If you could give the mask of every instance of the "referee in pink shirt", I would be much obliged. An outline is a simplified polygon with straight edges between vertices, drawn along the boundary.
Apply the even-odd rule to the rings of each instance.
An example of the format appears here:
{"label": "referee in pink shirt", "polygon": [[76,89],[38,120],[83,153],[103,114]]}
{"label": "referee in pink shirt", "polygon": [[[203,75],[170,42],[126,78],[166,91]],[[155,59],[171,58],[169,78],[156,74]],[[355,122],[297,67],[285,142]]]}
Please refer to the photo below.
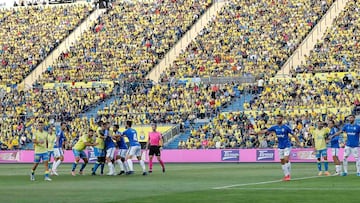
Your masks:
{"label": "referee in pink shirt", "polygon": [[163,174],[165,171],[165,167],[164,163],[161,159],[160,154],[160,148],[163,142],[161,133],[156,130],[157,127],[155,123],[151,124],[152,128],[152,132],[149,132],[147,145],[146,146],[146,150],[149,149],[149,173],[152,173],[152,168],[153,164],[152,159],[153,161],[153,156],[155,155],[162,168]]}

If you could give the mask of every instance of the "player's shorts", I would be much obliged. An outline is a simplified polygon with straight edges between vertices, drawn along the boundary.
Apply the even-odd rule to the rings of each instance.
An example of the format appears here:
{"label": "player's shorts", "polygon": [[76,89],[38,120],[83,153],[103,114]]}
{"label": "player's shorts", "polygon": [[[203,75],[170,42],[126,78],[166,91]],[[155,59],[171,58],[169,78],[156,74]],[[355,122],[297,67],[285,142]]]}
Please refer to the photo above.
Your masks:
{"label": "player's shorts", "polygon": [[322,149],[320,150],[316,150],[316,158],[327,157],[327,149]]}
{"label": "player's shorts", "polygon": [[35,153],[34,158],[34,163],[40,163],[42,159],[43,163],[44,161],[48,161],[49,159],[49,157],[48,152],[43,152],[45,153]]}
{"label": "player's shorts", "polygon": [[54,148],[54,157],[56,158],[60,158],[58,157],[64,156],[64,153],[62,148]]}
{"label": "player's shorts", "polygon": [[345,146],[344,153],[344,157],[350,157],[348,156],[353,155],[353,156],[356,160],[358,158],[359,150],[358,152],[359,148],[357,147],[353,147]]}
{"label": "player's shorts", "polygon": [[150,146],[149,152],[149,156],[153,156],[154,154],[156,156],[160,156],[160,146]]}
{"label": "player's shorts", "polygon": [[87,156],[85,152],[83,150],[81,151],[75,149],[71,150],[73,151],[74,157],[80,157],[82,159],[87,158]]}
{"label": "player's shorts", "polygon": [[132,156],[141,157],[141,146],[130,146],[128,153],[129,156]]}
{"label": "player's shorts", "polygon": [[94,150],[94,155],[97,157],[105,157],[105,150],[104,149],[100,149],[95,147]]}
{"label": "player's shorts", "polygon": [[128,151],[128,149],[119,149],[118,154],[116,154],[122,158],[126,158],[126,155]]}
{"label": "player's shorts", "polygon": [[111,160],[115,158],[114,157],[115,149],[117,148],[113,147],[106,150],[106,158],[110,158]]}
{"label": "player's shorts", "polygon": [[51,157],[54,157],[54,151],[48,151],[48,156],[50,162]]}
{"label": "player's shorts", "polygon": [[290,154],[290,148],[286,148],[282,149],[278,149],[279,154],[279,158],[282,159],[284,159],[285,156],[289,156]]}
{"label": "player's shorts", "polygon": [[339,153],[339,148],[331,148],[332,157],[333,156],[334,156],[338,157]]}

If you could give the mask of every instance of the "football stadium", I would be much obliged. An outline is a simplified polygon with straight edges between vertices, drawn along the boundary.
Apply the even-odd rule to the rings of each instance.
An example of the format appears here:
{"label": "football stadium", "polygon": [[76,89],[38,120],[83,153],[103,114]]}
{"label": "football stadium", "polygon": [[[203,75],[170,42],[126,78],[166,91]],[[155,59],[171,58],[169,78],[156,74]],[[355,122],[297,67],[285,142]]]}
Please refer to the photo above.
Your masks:
{"label": "football stadium", "polygon": [[0,0],[0,203],[84,202],[88,203],[143,202],[204,202],[208,203],[229,202],[337,202],[358,202],[360,174],[360,19],[360,0]]}

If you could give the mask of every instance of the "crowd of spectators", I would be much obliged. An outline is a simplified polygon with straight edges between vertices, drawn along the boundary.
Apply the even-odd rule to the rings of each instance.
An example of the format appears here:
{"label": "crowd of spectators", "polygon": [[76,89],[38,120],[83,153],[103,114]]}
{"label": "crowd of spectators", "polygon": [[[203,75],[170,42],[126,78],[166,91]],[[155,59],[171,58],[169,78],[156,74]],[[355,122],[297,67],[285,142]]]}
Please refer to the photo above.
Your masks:
{"label": "crowd of spectators", "polygon": [[[69,86],[50,89],[43,89],[47,82],[64,82],[69,81],[73,83],[80,81],[84,82],[120,78],[131,84],[141,82],[144,74],[151,69],[164,54],[191,26],[207,8],[211,5],[211,1],[159,1],[150,3],[137,1],[132,2],[128,1],[122,2],[97,20],[90,30],[82,36],[79,44],[72,45],[67,52],[61,54],[56,65],[49,66],[46,73],[37,82],[35,88],[29,91],[21,92],[14,90],[8,93],[3,92],[3,98],[1,108],[2,117],[6,128],[0,132],[3,139],[2,144],[8,144],[7,140],[23,135],[30,137],[31,127],[38,119],[45,118],[52,122],[61,120],[69,121],[70,128],[76,126],[87,130],[88,121],[78,117],[79,113],[83,113],[93,105],[106,99],[113,93],[113,87],[101,88],[86,88]],[[72,18],[79,18],[79,14],[71,12],[67,9],[62,9],[59,15],[57,7],[50,10],[46,7],[33,7],[33,11],[53,11],[48,16],[56,15],[53,20],[59,19],[61,15],[70,16],[68,20],[60,21],[69,26],[73,24]],[[113,118],[122,121],[122,114],[116,117],[103,114],[97,120],[109,120]],[[125,99],[137,91],[136,86],[130,88],[126,95],[118,95]],[[26,130],[22,131],[12,128],[21,121]],[[78,131],[69,131],[69,136],[78,135]],[[33,31],[39,31],[37,27],[31,28],[23,27]],[[25,32],[23,37],[32,37],[30,33]],[[42,17],[38,12],[34,12],[33,16]],[[37,53],[37,51],[27,49],[28,53]],[[47,38],[43,44],[51,45]],[[56,27],[44,26],[49,29],[59,29]],[[130,105],[131,100],[127,99],[125,105]],[[68,8],[81,8],[75,5]],[[38,22],[29,17],[32,23]],[[4,74],[4,78],[12,78]],[[8,17],[11,17],[12,13],[8,13]],[[46,31],[40,30],[41,34]],[[128,113],[133,112],[128,109]],[[23,76],[27,75],[24,71]]]}
{"label": "crowd of spectators", "polygon": [[344,12],[341,12],[339,16],[335,19],[331,28],[328,28],[322,39],[315,46],[315,47],[308,56],[306,56],[305,62],[301,65],[295,68],[294,72],[306,72],[310,73],[315,72],[323,72],[346,71],[353,71],[357,69],[360,64],[360,52],[359,43],[360,39],[359,30],[360,26],[359,21],[360,16],[359,12],[360,8],[360,1],[349,1],[345,8]]}
{"label": "crowd of spectators", "polygon": [[[244,104],[244,110],[261,110],[268,111],[272,109],[283,109],[294,111],[304,109],[317,110],[321,111],[332,108],[349,107],[354,105],[356,101],[360,99],[360,90],[355,82],[349,83],[344,82],[343,78],[335,77],[328,80],[323,80],[320,78],[314,76],[306,79],[298,75],[298,77],[284,80],[277,79],[267,82],[264,87],[264,91],[249,102]],[[329,112],[324,112],[325,114]]]}
{"label": "crowd of spectators", "polygon": [[[178,149],[214,149],[237,148],[277,148],[277,138],[275,134],[265,134],[256,136],[252,133],[264,129],[265,129],[275,124],[274,113],[256,112],[257,116],[249,115],[243,112],[221,113],[209,123],[197,129],[191,128],[191,134],[187,140],[181,140],[178,145]],[[323,115],[321,114],[313,114],[306,112],[306,113],[293,116],[289,114],[284,114],[284,123],[294,130],[296,136],[298,136],[301,142],[301,146],[306,147],[313,147],[313,143],[311,131],[315,126],[316,122],[322,119]],[[345,119],[340,119],[336,116],[330,114],[325,117],[327,122],[329,120],[334,120],[338,127],[342,125]],[[291,142],[293,146],[297,146],[293,138]],[[341,136],[340,142],[343,144],[343,137]]]}
{"label": "crowd of spectators", "polygon": [[163,80],[166,81],[174,74],[179,78],[185,77],[202,76],[221,76],[251,74],[257,76],[261,75],[274,76],[288,58],[332,4],[333,0],[312,1],[300,0],[281,0],[277,1],[255,0],[232,0],[220,11],[210,24],[203,29],[196,38],[179,56],[166,74],[163,74]]}
{"label": "crowd of spectators", "polygon": [[182,36],[211,4],[211,1],[205,0],[182,0],[178,1],[153,1],[149,2],[135,1],[123,1],[111,9],[105,14],[98,18],[91,27],[91,29],[83,34],[76,44],[71,45],[68,50],[61,55],[54,65],[48,67],[48,70],[39,81],[41,83],[48,82],[71,81],[88,81],[111,80],[130,77],[141,78],[153,68],[165,54]]}
{"label": "crowd of spectators", "polygon": [[[328,0],[316,2],[288,0],[274,1],[251,0],[247,1],[231,1],[200,34],[179,57],[168,71],[162,75],[162,83],[156,84],[143,78],[210,5],[210,1],[184,1],[159,1],[151,3],[125,1],[114,7],[96,21],[80,40],[61,55],[54,65],[50,66],[37,83],[37,87],[30,91],[24,92],[13,91],[1,94],[2,100],[0,111],[3,115],[0,131],[1,145],[14,149],[29,141],[33,123],[45,116],[49,125],[60,120],[69,120],[69,130],[66,134],[71,143],[80,134],[91,128],[96,129],[95,123],[100,120],[123,124],[125,120],[132,119],[135,124],[164,123],[180,123],[192,121],[198,118],[210,118],[212,122],[197,129],[192,129],[190,138],[179,143],[179,148],[191,149],[276,147],[276,137],[272,135],[254,137],[250,132],[260,130],[274,123],[273,115],[281,111],[285,116],[285,122],[298,132],[304,146],[311,146],[311,137],[308,133],[315,121],[335,119],[340,126],[352,109],[347,107],[360,106],[358,85],[354,81],[347,83],[337,76],[325,81],[315,77],[301,78],[299,73],[296,78],[282,80],[270,79],[281,67],[302,40],[334,1]],[[173,82],[173,78],[204,76],[237,76],[245,73],[263,77],[261,85],[239,85],[231,82],[219,85],[200,83],[187,83]],[[41,87],[46,83],[102,81],[100,80],[115,80],[121,83],[107,88],[89,88],[59,87],[48,90]],[[257,95],[254,99],[244,105],[245,112],[221,113],[221,110],[247,91]],[[98,112],[97,116],[90,118],[78,116],[94,104],[102,101],[110,94],[117,94],[114,101]]]}
{"label": "crowd of spectators", "polygon": [[7,86],[19,83],[51,52],[60,44],[62,40],[66,38],[68,34],[82,22],[92,11],[92,6],[89,4],[70,4],[72,5],[50,6],[43,6],[25,7],[9,9],[4,9],[0,11],[0,38],[5,40],[0,40],[0,58],[1,62],[0,81],[0,85],[5,85]]}

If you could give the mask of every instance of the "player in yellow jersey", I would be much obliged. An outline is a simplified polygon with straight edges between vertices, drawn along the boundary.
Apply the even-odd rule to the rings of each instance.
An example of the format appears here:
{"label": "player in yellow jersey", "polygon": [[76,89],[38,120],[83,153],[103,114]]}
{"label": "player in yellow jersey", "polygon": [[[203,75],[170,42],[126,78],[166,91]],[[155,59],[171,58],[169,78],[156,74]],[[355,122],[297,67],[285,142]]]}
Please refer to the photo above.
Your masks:
{"label": "player in yellow jersey", "polygon": [[88,159],[86,154],[84,151],[87,146],[96,146],[96,143],[93,143],[93,134],[94,132],[91,128],[88,133],[84,135],[82,135],[74,146],[72,150],[75,158],[75,163],[74,161],[71,174],[74,176],[75,176],[75,170],[81,158],[84,162],[81,167],[79,173],[81,175],[83,175],[83,171],[86,166],[88,162]]}
{"label": "player in yellow jersey", "polygon": [[96,175],[97,168],[100,166],[101,166],[101,174],[102,176],[104,172],[105,160],[105,150],[104,133],[105,127],[104,122],[100,121],[99,120],[98,127],[98,128],[96,132],[96,139],[95,143],[97,144],[95,148],[94,146],[94,153],[97,158],[97,160],[93,168],[92,169],[92,175]]}
{"label": "player in yellow jersey", "polygon": [[52,157],[54,161],[54,144],[56,140],[55,127],[51,125],[50,125],[48,129],[48,150],[49,162],[48,166],[49,164],[49,169],[51,172],[52,165],[51,159]]}
{"label": "player in yellow jersey", "polygon": [[328,176],[330,174],[328,171],[327,151],[327,146],[326,141],[328,133],[329,135],[329,130],[328,128],[324,128],[324,123],[321,121],[320,120],[317,124],[317,128],[313,129],[311,132],[315,149],[316,156],[317,160],[317,164],[319,172],[318,174],[320,177],[323,173],[322,171],[321,158],[323,158],[324,166],[325,170],[324,174]]}
{"label": "player in yellow jersey", "polygon": [[31,181],[35,181],[35,171],[41,160],[43,161],[45,169],[45,179],[43,180],[50,181],[52,180],[49,177],[48,160],[49,160],[47,148],[48,140],[48,134],[44,129],[44,125],[43,121],[39,121],[38,124],[38,129],[33,133],[33,137],[32,140],[34,144],[34,164],[32,168],[31,175]]}

